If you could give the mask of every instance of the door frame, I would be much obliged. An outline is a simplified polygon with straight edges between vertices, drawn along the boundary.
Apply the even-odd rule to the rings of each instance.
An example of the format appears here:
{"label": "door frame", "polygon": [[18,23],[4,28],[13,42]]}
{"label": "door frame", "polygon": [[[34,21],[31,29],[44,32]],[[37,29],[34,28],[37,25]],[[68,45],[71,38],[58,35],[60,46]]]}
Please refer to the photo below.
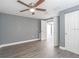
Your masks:
{"label": "door frame", "polygon": [[[53,20],[51,19],[50,20],[45,20],[46,23],[47,23],[47,21],[54,21],[56,23],[54,24],[55,26],[54,26],[55,27],[55,33],[54,33],[54,46],[56,47],[56,46],[59,46],[59,42],[58,42],[59,40],[58,40],[58,34],[59,32],[58,32],[58,18],[57,17],[54,17],[54,19]],[[42,37],[42,26],[41,26],[41,37]],[[41,25],[42,25],[43,22],[44,20],[41,20]],[[46,35],[45,35],[47,40],[47,31],[46,31]],[[47,24],[46,24],[46,28],[47,28]],[[41,40],[44,40],[41,38]],[[47,29],[46,29],[47,30]]]}

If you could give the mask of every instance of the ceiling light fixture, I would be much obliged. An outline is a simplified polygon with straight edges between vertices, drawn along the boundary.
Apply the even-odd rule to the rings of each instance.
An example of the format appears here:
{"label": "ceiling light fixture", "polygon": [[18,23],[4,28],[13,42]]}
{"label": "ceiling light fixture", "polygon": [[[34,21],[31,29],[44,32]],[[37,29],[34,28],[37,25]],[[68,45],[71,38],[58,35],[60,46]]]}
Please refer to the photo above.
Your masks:
{"label": "ceiling light fixture", "polygon": [[35,12],[35,8],[31,8],[30,11],[31,12]]}

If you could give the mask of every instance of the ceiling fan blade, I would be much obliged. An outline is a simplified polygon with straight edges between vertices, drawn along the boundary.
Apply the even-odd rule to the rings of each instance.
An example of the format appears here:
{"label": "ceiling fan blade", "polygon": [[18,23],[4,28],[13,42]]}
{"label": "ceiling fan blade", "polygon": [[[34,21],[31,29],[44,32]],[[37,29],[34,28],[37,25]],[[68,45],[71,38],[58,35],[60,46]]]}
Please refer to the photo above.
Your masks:
{"label": "ceiling fan blade", "polygon": [[46,11],[46,9],[36,8],[36,10],[41,11]]}
{"label": "ceiling fan blade", "polygon": [[19,0],[16,1],[28,7],[30,7],[30,6],[23,2]]}
{"label": "ceiling fan blade", "polygon": [[26,9],[21,11],[19,12],[23,12],[28,10],[30,9]]}
{"label": "ceiling fan blade", "polygon": [[39,0],[39,2],[38,0],[34,6],[35,7],[39,6],[39,5],[45,1],[46,0]]}

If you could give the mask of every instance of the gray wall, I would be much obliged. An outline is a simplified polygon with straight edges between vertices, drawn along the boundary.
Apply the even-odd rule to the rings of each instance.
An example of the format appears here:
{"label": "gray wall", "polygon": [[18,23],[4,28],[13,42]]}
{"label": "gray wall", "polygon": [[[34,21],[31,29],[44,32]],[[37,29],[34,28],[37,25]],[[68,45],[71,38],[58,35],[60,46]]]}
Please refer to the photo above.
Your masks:
{"label": "gray wall", "polygon": [[71,8],[69,8],[67,9],[62,11],[59,13],[60,19],[60,46],[64,47],[65,45],[65,16],[64,15],[71,12],[79,10],[79,5],[76,6]]}
{"label": "gray wall", "polygon": [[33,18],[23,17],[11,15],[5,14],[0,14],[0,45],[3,44],[11,43],[15,42],[28,40],[37,39],[38,37],[39,32],[41,32],[41,21]]}
{"label": "gray wall", "polygon": [[60,16],[56,17],[58,18],[58,47],[60,44]]}
{"label": "gray wall", "polygon": [[[1,27],[1,19],[0,21],[0,27]],[[1,33],[1,29],[2,28],[0,28],[0,34]],[[0,20],[1,18],[1,13],[0,15]],[[0,40],[0,45],[1,43],[1,39]],[[1,34],[0,35],[0,39],[1,38]]]}

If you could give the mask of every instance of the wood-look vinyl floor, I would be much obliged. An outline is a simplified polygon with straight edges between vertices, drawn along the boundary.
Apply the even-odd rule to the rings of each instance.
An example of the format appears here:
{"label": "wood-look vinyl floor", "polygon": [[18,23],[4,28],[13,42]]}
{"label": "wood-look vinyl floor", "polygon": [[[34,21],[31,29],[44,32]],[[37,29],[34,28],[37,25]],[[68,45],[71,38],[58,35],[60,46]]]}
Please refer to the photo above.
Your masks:
{"label": "wood-look vinyl floor", "polygon": [[34,42],[26,43],[18,45],[11,46],[2,48],[0,48],[0,58],[79,58],[79,55],[72,53],[71,52],[62,50],[57,47],[54,48],[52,41],[36,41]]}

